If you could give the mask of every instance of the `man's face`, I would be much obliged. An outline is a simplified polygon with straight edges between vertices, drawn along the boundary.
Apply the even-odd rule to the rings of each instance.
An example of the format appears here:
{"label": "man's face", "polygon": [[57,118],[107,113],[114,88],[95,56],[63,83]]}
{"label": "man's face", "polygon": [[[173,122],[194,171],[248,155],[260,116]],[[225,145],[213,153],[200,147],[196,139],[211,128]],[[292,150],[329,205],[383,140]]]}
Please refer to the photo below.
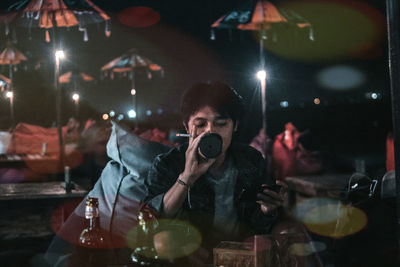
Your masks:
{"label": "man's face", "polygon": [[192,134],[194,138],[204,132],[209,133],[215,133],[219,134],[222,138],[223,142],[222,147],[222,154],[223,156],[231,143],[233,133],[235,129],[234,123],[231,118],[224,118],[212,108],[208,106],[205,106],[192,115],[189,119],[187,127],[187,131]]}

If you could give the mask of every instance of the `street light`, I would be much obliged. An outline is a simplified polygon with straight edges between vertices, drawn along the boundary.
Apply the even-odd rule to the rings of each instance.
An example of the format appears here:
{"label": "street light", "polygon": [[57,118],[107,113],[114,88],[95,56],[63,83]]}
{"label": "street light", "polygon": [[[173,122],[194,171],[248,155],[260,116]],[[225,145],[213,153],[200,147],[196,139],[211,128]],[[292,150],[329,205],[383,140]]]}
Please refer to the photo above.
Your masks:
{"label": "street light", "polygon": [[267,127],[266,122],[267,118],[266,113],[266,104],[267,106],[266,97],[266,82],[267,74],[265,70],[264,69],[260,69],[256,74],[257,79],[260,81],[261,87],[262,112],[263,126],[263,130],[266,136],[267,136]]}
{"label": "street light", "polygon": [[74,93],[72,96],[72,98],[75,102],[79,101],[80,96],[79,95],[78,93]]}
{"label": "street light", "polygon": [[55,56],[57,60],[62,59],[66,58],[65,57],[64,51],[62,50],[58,50],[55,52]]}
{"label": "street light", "polygon": [[267,75],[265,70],[259,70],[256,74],[257,80],[258,78],[261,82],[261,80],[265,80]]}
{"label": "street light", "polygon": [[129,118],[136,118],[137,115],[135,110],[131,109],[132,110],[129,110],[127,114],[128,114]]}
{"label": "street light", "polygon": [[6,97],[12,99],[13,97],[13,92],[11,91],[7,91],[6,93]]}
{"label": "street light", "polygon": [[13,101],[14,97],[13,91],[7,91],[6,93],[6,97],[10,99],[10,115],[12,123],[14,124],[14,105]]}
{"label": "street light", "polygon": [[74,93],[72,96],[73,101],[74,99],[75,105],[75,115],[78,116],[79,112],[79,103],[80,95],[78,93]]}

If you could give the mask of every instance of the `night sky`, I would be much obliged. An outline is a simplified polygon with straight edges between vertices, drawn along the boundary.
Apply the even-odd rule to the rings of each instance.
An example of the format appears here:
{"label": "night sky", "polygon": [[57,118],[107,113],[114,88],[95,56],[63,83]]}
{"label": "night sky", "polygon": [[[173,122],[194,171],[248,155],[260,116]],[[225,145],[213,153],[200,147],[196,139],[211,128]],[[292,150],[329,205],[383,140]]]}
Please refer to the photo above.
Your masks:
{"label": "night sky", "polygon": [[[281,6],[296,11],[309,21],[313,27],[316,41],[310,41],[308,32],[284,24],[276,28],[277,40],[270,38],[264,42],[267,73],[268,132],[272,137],[282,131],[285,123],[291,121],[302,131],[311,130],[310,148],[355,156],[364,155],[378,155],[380,161],[384,160],[385,138],[391,126],[390,90],[388,74],[386,26],[385,21],[385,1],[293,1],[271,1]],[[145,1],[113,0],[92,0],[111,16],[112,33],[108,39],[104,34],[104,23],[88,26],[89,42],[83,42],[83,33],[74,28],[59,30],[60,42],[68,58],[62,62],[61,74],[75,68],[96,78],[96,83],[80,84],[81,104],[81,119],[97,116],[112,110],[125,115],[131,106],[130,82],[127,78],[100,79],[100,67],[134,47],[142,55],[163,67],[165,71],[164,79],[156,72],[150,81],[145,72],[138,72],[136,82],[140,118],[144,121],[165,126],[170,122],[179,128],[179,103],[182,92],[195,82],[221,80],[230,84],[245,98],[247,109],[240,136],[243,141],[249,141],[258,131],[261,126],[260,89],[254,73],[259,69],[259,54],[258,37],[255,32],[219,29],[215,30],[216,40],[210,40],[210,25],[220,17],[240,4],[244,0],[205,0],[177,1],[149,0]],[[31,29],[31,41],[27,29],[17,27],[16,32],[17,42],[15,46],[27,56],[29,60],[15,72],[15,111],[17,120],[49,127],[55,119],[52,49],[54,43],[45,43],[43,29]],[[65,122],[74,113],[74,106],[71,98],[72,88],[64,86],[63,118]],[[150,7],[155,11],[140,19],[131,18],[140,6]],[[1,117],[7,116],[9,111],[7,100],[1,97],[0,104]],[[0,27],[0,48],[4,49],[6,41],[3,23]],[[0,73],[8,76],[8,66],[0,66]],[[3,10],[14,1],[1,1]],[[147,109],[153,113],[146,116]]]}

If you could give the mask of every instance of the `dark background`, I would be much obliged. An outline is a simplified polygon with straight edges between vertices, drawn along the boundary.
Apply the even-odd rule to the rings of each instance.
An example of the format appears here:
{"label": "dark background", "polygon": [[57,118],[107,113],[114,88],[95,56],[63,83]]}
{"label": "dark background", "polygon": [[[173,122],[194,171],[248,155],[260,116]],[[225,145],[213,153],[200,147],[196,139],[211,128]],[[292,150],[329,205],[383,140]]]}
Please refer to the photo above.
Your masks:
{"label": "dark background", "polygon": [[[309,130],[311,134],[306,143],[309,148],[353,158],[361,157],[382,165],[384,161],[386,135],[391,129],[390,89],[389,85],[385,17],[385,1],[293,1],[271,1],[281,6],[295,10],[312,24],[315,35],[315,42],[308,40],[308,32],[288,25],[279,25],[276,29],[278,37],[276,43],[270,39],[264,42],[267,72],[268,133],[272,137],[283,131],[285,123],[291,122],[302,131]],[[88,26],[89,42],[83,42],[83,33],[74,28],[59,30],[60,42],[68,58],[63,61],[61,73],[74,69],[78,69],[97,78],[95,83],[81,85],[80,119],[91,117],[101,120],[101,115],[112,110],[125,115],[131,105],[130,81],[125,78],[110,80],[100,78],[100,67],[134,46],[144,56],[165,68],[165,78],[155,72],[149,81],[144,73],[139,71],[136,82],[140,120],[164,128],[179,128],[179,103],[182,92],[195,82],[221,80],[230,84],[244,97],[247,108],[239,138],[247,143],[257,134],[261,126],[260,89],[254,74],[259,67],[259,55],[258,36],[255,32],[216,29],[216,40],[210,40],[210,25],[220,17],[243,2],[238,0],[221,1],[215,0],[168,1],[156,0],[141,1],[117,0],[92,0],[111,16],[112,35],[108,38],[104,36],[104,24]],[[26,64],[21,65],[15,73],[15,109],[17,122],[26,122],[48,127],[55,121],[55,97],[53,85],[54,65],[52,49],[54,44],[44,42],[44,29],[31,29],[31,41],[27,29],[17,27],[16,32],[17,42],[15,46],[29,58]],[[320,83],[318,78],[324,70],[339,66],[352,68],[361,75],[360,81],[339,90]],[[64,86],[63,118],[64,122],[75,113],[70,87]],[[138,6],[150,7],[161,17],[150,16],[135,20],[126,9]],[[0,117],[6,117],[9,113],[8,101],[0,97]],[[6,42],[3,23],[0,27],[0,45],[3,50]],[[331,80],[332,85],[337,80],[349,81],[352,77],[342,74]],[[0,72],[8,77],[8,66],[0,66]],[[1,6],[4,11],[13,1],[2,1]],[[368,98],[371,92],[377,92],[378,99]],[[317,96],[322,102],[316,106],[313,101]],[[281,101],[288,101],[288,108],[281,107]],[[146,116],[146,110],[152,110],[152,115]],[[142,22],[153,25],[139,27]]]}

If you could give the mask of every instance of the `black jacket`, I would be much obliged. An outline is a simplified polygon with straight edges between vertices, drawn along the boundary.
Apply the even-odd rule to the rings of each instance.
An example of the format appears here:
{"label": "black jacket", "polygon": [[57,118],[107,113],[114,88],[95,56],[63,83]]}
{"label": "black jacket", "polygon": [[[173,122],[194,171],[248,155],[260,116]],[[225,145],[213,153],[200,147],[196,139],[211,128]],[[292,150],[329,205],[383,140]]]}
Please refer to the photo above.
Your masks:
{"label": "black jacket", "polygon": [[[264,234],[269,232],[277,218],[276,214],[272,216],[267,216],[262,213],[260,209],[260,205],[256,202],[257,191],[261,188],[261,184],[271,184],[274,182],[268,178],[266,162],[258,151],[249,146],[237,143],[233,143],[229,148],[228,152],[233,159],[233,164],[238,171],[234,194],[234,204],[238,213],[239,227],[239,232],[231,236],[220,237],[213,227],[214,203],[214,193],[201,176],[195,183],[190,190],[190,205],[187,198],[175,218],[188,221],[201,231],[206,246],[215,246],[218,242],[230,240],[235,241],[242,241],[254,234]],[[157,157],[154,162],[145,181],[145,186],[147,190],[145,202],[150,206],[162,217],[163,201],[164,194],[171,188],[178,178],[179,174],[183,172],[185,164],[185,152],[187,148],[187,144],[185,144]],[[224,240],[217,240],[222,237]]]}

